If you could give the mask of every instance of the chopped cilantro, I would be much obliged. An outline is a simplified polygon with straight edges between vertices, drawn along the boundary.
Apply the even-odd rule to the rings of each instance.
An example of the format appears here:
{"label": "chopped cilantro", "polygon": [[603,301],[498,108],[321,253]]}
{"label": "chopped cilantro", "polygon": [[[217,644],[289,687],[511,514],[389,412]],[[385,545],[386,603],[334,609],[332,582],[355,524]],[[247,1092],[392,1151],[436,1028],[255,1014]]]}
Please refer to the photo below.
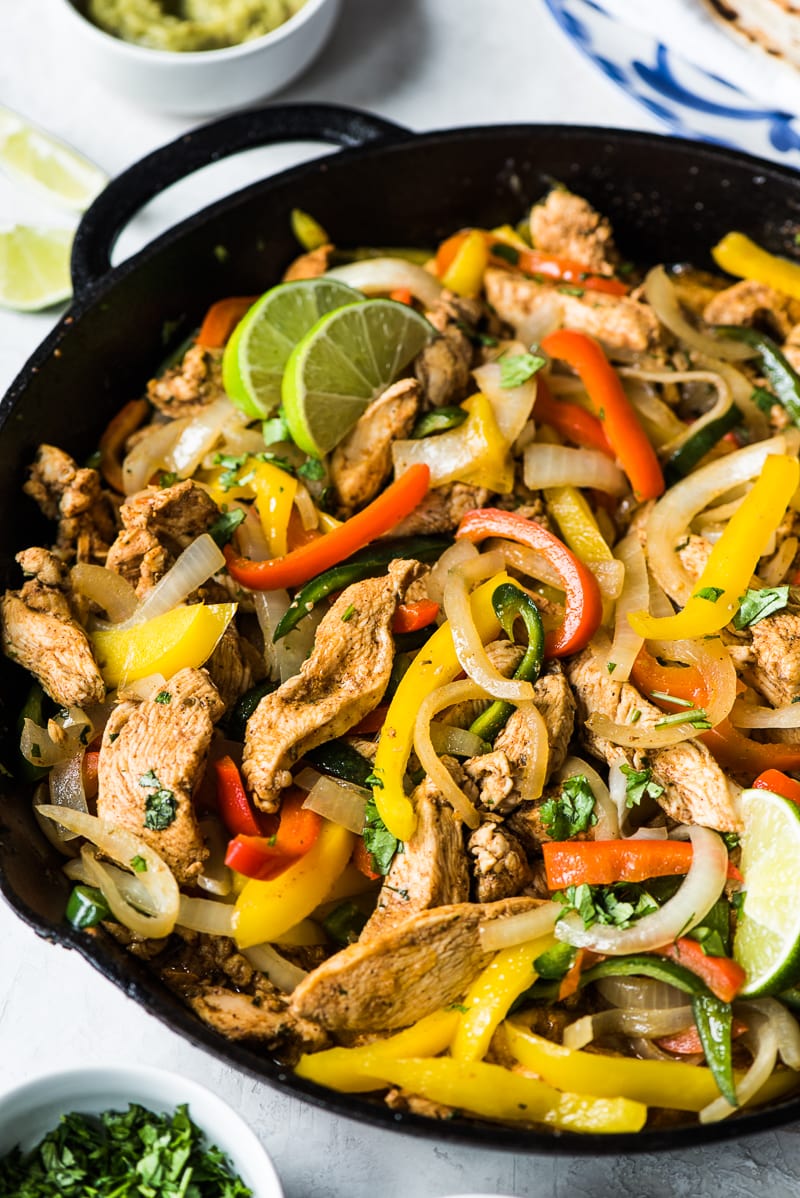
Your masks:
{"label": "chopped cilantro", "polygon": [[213,459],[215,465],[222,466],[223,470],[219,477],[219,484],[223,490],[227,491],[240,482],[239,473],[247,460],[248,454],[234,455],[217,453]]}
{"label": "chopped cilantro", "polygon": [[743,889],[732,893],[730,897],[730,903],[736,913],[739,914],[743,907],[746,897],[746,893]]}
{"label": "chopped cilantro", "polygon": [[159,704],[169,704],[171,701],[171,693],[168,691],[160,691],[155,697],[154,701]]}
{"label": "chopped cilantro", "polygon": [[566,891],[554,893],[553,898],[564,907],[561,917],[575,910],[587,928],[596,923],[625,928],[640,918],[657,910],[658,905],[651,895],[638,884],[618,883],[608,886],[590,886],[584,883],[578,886],[569,886]]}
{"label": "chopped cilantro", "polygon": [[374,799],[370,797],[366,804],[363,835],[365,847],[370,856],[370,861],[373,871],[384,875],[388,873],[393,859],[399,847],[399,841],[386,827],[377,809]]}
{"label": "chopped cilantro", "polygon": [[173,471],[160,472],[159,481],[160,488],[168,488],[174,485],[178,480],[178,474]]}
{"label": "chopped cilantro", "polygon": [[356,612],[355,606],[351,603],[348,606],[343,613],[341,617],[342,622],[348,622]]}
{"label": "chopped cilantro", "polygon": [[727,956],[725,945],[718,930],[708,927],[700,926],[691,930],[687,936],[700,944],[705,955],[717,957]]}
{"label": "chopped cilantro", "polygon": [[588,781],[584,775],[576,775],[564,780],[560,796],[548,799],[539,809],[543,826],[554,840],[564,840],[586,831],[597,823],[597,816],[594,811],[595,799]]}
{"label": "chopped cilantro", "polygon": [[262,434],[265,444],[269,445],[281,442],[291,441],[291,437],[282,407],[276,416],[264,421],[262,425]]}
{"label": "chopped cilantro", "polygon": [[653,698],[665,700],[681,707],[690,708],[694,706],[693,702],[673,695],[668,692],[658,691],[651,691],[650,693]]}
{"label": "chopped cilantro", "polygon": [[732,620],[733,626],[739,630],[752,626],[767,617],[786,608],[788,603],[789,585],[783,585],[759,589],[749,589],[741,596],[739,601],[740,605]]}
{"label": "chopped cilantro", "polygon": [[565,285],[561,285],[557,289],[560,293],[577,297],[583,297],[585,293],[585,289],[580,287]]}
{"label": "chopped cilantro", "polygon": [[740,839],[738,834],[734,832],[726,832],[720,834],[729,852],[732,852],[740,846]]}
{"label": "chopped cilantro", "polygon": [[230,541],[236,528],[245,520],[245,511],[239,507],[221,513],[208,530],[209,534],[221,549]]}
{"label": "chopped cilantro", "polygon": [[325,478],[325,468],[322,462],[318,458],[309,457],[304,463],[297,468],[297,475],[302,478],[311,481],[320,481]]}
{"label": "chopped cilantro", "polygon": [[453,1010],[465,1014],[469,1011],[469,1007],[463,1004],[457,1003],[451,1003],[448,1007],[449,1010]]}
{"label": "chopped cilantro", "polygon": [[609,661],[607,664],[607,670],[609,674],[613,674],[613,673],[617,667],[617,663]]}
{"label": "chopped cilantro", "polygon": [[631,714],[630,723],[633,724],[637,723],[640,719],[642,714],[640,709],[635,709]]}
{"label": "chopped cilantro", "polygon": [[370,786],[374,788],[383,789],[384,785],[383,780],[374,773],[370,773],[364,780],[364,786],[366,787]]}
{"label": "chopped cilantro", "polygon": [[715,604],[724,593],[724,588],[715,587],[711,586],[702,588],[695,593],[693,597],[703,599]]}
{"label": "chopped cilantro", "polygon": [[706,730],[712,727],[706,712],[702,709],[693,707],[687,710],[674,713],[656,722],[655,728],[671,727],[685,723],[692,725],[698,730]]}
{"label": "chopped cilantro", "polygon": [[138,854],[131,859],[130,864],[131,867],[136,873],[147,872],[147,863],[144,857]]}
{"label": "chopped cilantro", "polygon": [[626,807],[631,808],[639,805],[645,797],[656,799],[664,792],[664,788],[652,780],[650,769],[637,770],[630,765],[624,764],[620,768],[626,779]]}
{"label": "chopped cilantro", "polygon": [[546,363],[545,358],[540,355],[529,353],[505,356],[500,359],[500,386],[507,389],[519,387],[536,374]]}
{"label": "chopped cilantro", "polygon": [[154,788],[154,792],[145,798],[145,811],[144,826],[151,830],[163,830],[170,826],[175,820],[177,811],[177,801],[172,791],[163,787],[152,769],[139,778],[139,786]]}
{"label": "chopped cilantro", "polygon": [[138,781],[139,785],[143,787],[156,788],[160,788],[160,783],[153,770],[151,769],[145,774],[141,776]]}

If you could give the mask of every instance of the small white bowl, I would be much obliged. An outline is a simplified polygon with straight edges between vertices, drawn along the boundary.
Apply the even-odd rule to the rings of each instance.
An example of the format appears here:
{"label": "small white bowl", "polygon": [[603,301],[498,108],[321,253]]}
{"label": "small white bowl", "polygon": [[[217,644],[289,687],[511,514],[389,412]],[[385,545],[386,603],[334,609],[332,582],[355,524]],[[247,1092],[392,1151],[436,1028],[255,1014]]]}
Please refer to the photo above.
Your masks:
{"label": "small white bowl", "polygon": [[301,73],[319,52],[333,29],[341,0],[309,0],[293,17],[269,34],[227,48],[198,52],[161,51],[131,44],[100,29],[79,11],[73,0],[59,0],[55,7],[61,23],[65,54],[78,75],[85,70],[138,105],[180,115],[212,115],[245,106],[275,93]]}
{"label": "small white bowl", "polygon": [[258,1138],[238,1114],[220,1098],[197,1083],[173,1073],[149,1068],[109,1066],[44,1074],[0,1096],[0,1158],[19,1144],[27,1152],[58,1124],[61,1115],[72,1112],[97,1115],[109,1109],[125,1111],[130,1103],[137,1103],[157,1113],[172,1113],[178,1105],[187,1104],[190,1118],[205,1134],[210,1145],[214,1144],[225,1153],[234,1169],[252,1190],[255,1198],[283,1198],[283,1190],[271,1160]]}

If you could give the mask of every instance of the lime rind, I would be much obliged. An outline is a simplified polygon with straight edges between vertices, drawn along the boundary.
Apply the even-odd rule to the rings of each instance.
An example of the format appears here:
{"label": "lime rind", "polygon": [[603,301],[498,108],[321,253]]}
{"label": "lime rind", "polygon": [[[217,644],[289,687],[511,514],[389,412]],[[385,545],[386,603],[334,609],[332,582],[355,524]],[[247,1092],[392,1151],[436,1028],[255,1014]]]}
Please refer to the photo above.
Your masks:
{"label": "lime rind", "polygon": [[743,791],[740,800],[744,825],[741,867],[745,894],[734,940],[734,956],[748,975],[741,996],[776,994],[800,982],[800,808],[790,800],[771,791],[752,789]]}
{"label": "lime rind", "polygon": [[15,179],[37,190],[44,197],[77,212],[85,210],[108,182],[106,174],[92,162],[73,148],[52,135],[28,123],[21,116],[0,106],[0,166]]}
{"label": "lime rind", "polygon": [[73,231],[65,228],[42,228],[20,224],[0,231],[0,305],[19,311],[37,311],[67,300],[71,294],[70,259]]}
{"label": "lime rind", "polygon": [[365,301],[362,293],[337,280],[320,277],[278,284],[258,299],[235,329],[226,346],[223,356],[223,385],[231,400],[253,419],[262,419],[274,412],[280,403],[282,378],[287,361],[294,347],[323,315],[339,308]]}

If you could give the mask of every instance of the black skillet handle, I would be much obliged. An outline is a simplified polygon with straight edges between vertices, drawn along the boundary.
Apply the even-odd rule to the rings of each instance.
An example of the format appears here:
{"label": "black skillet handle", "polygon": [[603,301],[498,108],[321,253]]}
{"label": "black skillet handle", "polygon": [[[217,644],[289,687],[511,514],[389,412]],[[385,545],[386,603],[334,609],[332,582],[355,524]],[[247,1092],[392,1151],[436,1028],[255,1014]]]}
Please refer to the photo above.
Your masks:
{"label": "black skillet handle", "polygon": [[366,112],[325,103],[271,106],[239,112],[196,128],[150,154],[112,180],[84,215],[74,238],[71,267],[74,294],[78,296],[99,281],[111,268],[110,256],[117,238],[128,222],[147,202],[169,186],[204,166],[242,151],[271,144],[294,141],[320,141],[344,147],[359,147],[375,142],[403,141],[412,134],[407,129]]}

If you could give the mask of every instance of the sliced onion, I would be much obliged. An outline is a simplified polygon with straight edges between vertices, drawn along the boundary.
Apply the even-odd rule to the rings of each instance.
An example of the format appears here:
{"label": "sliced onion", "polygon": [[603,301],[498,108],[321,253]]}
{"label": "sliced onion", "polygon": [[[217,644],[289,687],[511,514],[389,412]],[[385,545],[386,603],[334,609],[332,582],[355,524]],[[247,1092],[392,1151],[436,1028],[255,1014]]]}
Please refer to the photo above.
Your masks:
{"label": "sliced onion", "polygon": [[766,729],[791,729],[800,727],[800,704],[792,704],[776,708],[751,705],[738,700],[733,706],[730,717],[732,723],[738,727]]}
{"label": "sliced onion", "polygon": [[[44,728],[25,716],[20,739],[20,753],[27,761],[36,766],[49,767],[83,754],[84,748],[93,733],[93,723],[81,708],[68,708],[66,716],[60,715],[48,722],[48,727]],[[51,726],[54,732],[51,736]]]}
{"label": "sliced onion", "polygon": [[649,603],[649,585],[644,552],[638,537],[635,533],[630,533],[615,546],[615,555],[623,567],[624,573],[623,587],[616,604],[613,642],[607,656],[603,654],[603,665],[614,663],[613,677],[615,681],[623,682],[628,680],[635,660],[643,644],[643,639],[631,627],[628,616],[632,611],[647,610]]}
{"label": "sliced onion", "polygon": [[543,555],[532,549],[501,538],[489,538],[485,544],[486,550],[498,550],[502,553],[505,563],[530,578],[563,591],[563,581]]}
{"label": "sliced onion", "polygon": [[735,485],[752,480],[760,474],[769,454],[795,453],[799,439],[792,430],[725,456],[695,471],[669,489],[653,508],[647,523],[647,554],[649,565],[659,584],[673,600],[685,605],[697,584],[683,566],[674,548],[697,514]]}
{"label": "sliced onion", "polygon": [[606,599],[613,601],[618,600],[624,585],[624,568],[621,562],[614,560],[589,560],[586,564],[595,576],[602,595]]}
{"label": "sliced onion", "polygon": [[241,950],[243,954],[254,968],[265,975],[282,992],[289,994],[308,976],[306,972],[283,957],[269,944],[264,943]]}
{"label": "sliced onion", "polygon": [[70,581],[73,590],[89,599],[103,610],[112,624],[116,624],[132,616],[139,603],[135,590],[127,580],[119,574],[104,567],[83,562],[79,562],[73,566],[70,572]]}
{"label": "sliced onion", "polygon": [[431,739],[435,750],[438,755],[447,755],[469,757],[477,756],[486,752],[486,743],[477,735],[464,728],[457,727],[434,720],[430,726]]}
{"label": "sliced onion", "polygon": [[90,814],[50,805],[44,805],[38,808],[39,814],[62,824],[77,835],[83,836],[105,855],[126,867],[135,857],[142,857],[147,868],[134,878],[146,889],[152,904],[153,916],[144,916],[128,903],[113,880],[106,879],[107,868],[92,856],[87,865],[96,880],[92,883],[101,889],[113,914],[129,929],[144,936],[158,939],[168,935],[172,931],[177,918],[180,895],[176,879],[164,860],[149,845],[132,834]]}
{"label": "sliced onion", "polygon": [[474,419],[468,419],[459,426],[436,436],[405,440],[397,440],[392,443],[392,458],[396,478],[415,465],[427,465],[430,471],[430,487],[439,487],[458,480],[468,480],[487,455],[487,441],[484,433]]}
{"label": "sliced onion", "polygon": [[51,805],[48,780],[45,780],[36,787],[32,797],[32,807],[34,816],[39,827],[48,842],[64,855],[72,858],[78,851],[74,843],[75,835],[62,826],[51,819],[39,815],[39,808],[44,805]]}
{"label": "sliced onion", "polygon": [[119,630],[123,630],[143,623],[171,611],[185,601],[187,597],[216,573],[225,568],[225,557],[209,533],[203,533],[182,552],[175,563],[147,595],[130,618],[115,626]]}
{"label": "sliced onion", "polygon": [[139,702],[150,700],[166,688],[166,679],[164,675],[156,673],[124,684],[122,687],[118,688],[117,695],[120,700],[140,701]]}
{"label": "sliced onion", "polygon": [[[154,915],[158,913],[157,907],[148,888],[140,882],[138,874],[128,872],[104,860],[101,865],[107,871],[107,875],[118,889],[124,900],[146,915]],[[95,858],[96,854],[92,846],[83,844],[79,858],[64,865],[64,873],[72,880],[90,885],[95,885],[96,872],[92,871],[91,862],[87,861],[87,854]]]}
{"label": "sliced onion", "polygon": [[475,584],[491,577],[502,569],[504,562],[501,553],[487,552],[449,571],[444,588],[444,611],[452,633],[454,647],[459,662],[466,674],[490,696],[513,702],[530,701],[533,696],[533,685],[529,682],[503,676],[491,662],[478,631],[471,609],[470,591]]}
{"label": "sliced onion", "polygon": [[640,419],[648,438],[660,453],[661,448],[683,432],[686,427],[667,404],[656,396],[649,385],[636,379],[627,379],[625,387],[625,392]]}
{"label": "sliced onion", "polygon": [[163,423],[154,423],[138,441],[132,450],[126,456],[122,465],[123,488],[126,496],[130,496],[144,489],[152,477],[160,472],[172,468],[168,465],[171,452],[178,439],[191,422],[191,418],[186,417]]}
{"label": "sliced onion", "polygon": [[486,696],[485,690],[468,679],[447,684],[431,692],[421,703],[414,726],[414,747],[422,767],[437,789],[450,804],[468,827],[475,829],[480,825],[480,817],[472,802],[456,783],[434,749],[430,735],[430,722],[438,712],[457,703]]}
{"label": "sliced onion", "polygon": [[583,1017],[565,1027],[563,1037],[563,1046],[574,1050],[582,1048],[596,1039],[611,1036],[639,1036],[650,1038],[675,1034],[694,1024],[693,1013],[689,1005],[667,1009],[639,1010],[612,1009]]}
{"label": "sliced onion", "polygon": [[666,455],[672,454],[710,424],[727,414],[733,403],[733,395],[727,379],[715,371],[705,370],[670,371],[657,371],[641,370],[635,367],[619,367],[619,373],[626,377],[636,378],[643,381],[667,384],[692,383],[707,383],[717,391],[717,399],[701,416],[687,425],[682,425],[680,432],[659,446],[659,450]]}
{"label": "sliced onion", "polygon": [[566,485],[592,488],[619,497],[628,491],[628,483],[622,471],[606,454],[596,450],[545,443],[534,443],[525,450],[523,474],[526,485],[532,489],[541,489]]}
{"label": "sliced onion", "polygon": [[[496,361],[483,364],[472,371],[479,388],[491,404],[498,428],[503,438],[510,444],[516,441],[531,416],[537,392],[537,383],[535,377],[515,387],[504,387],[501,382],[502,372],[500,361]],[[526,347],[513,345],[506,350],[511,353],[523,353]]]}
{"label": "sliced onion", "polygon": [[800,544],[796,536],[789,536],[780,545],[772,558],[763,566],[759,567],[759,575],[768,586],[775,586],[783,582],[792,564]]}
{"label": "sliced onion", "polygon": [[387,295],[395,289],[407,290],[427,308],[434,308],[443,290],[441,282],[423,267],[400,258],[381,257],[360,260],[337,267],[327,272],[326,277],[334,277],[368,295]]}
{"label": "sliced onion", "polygon": [[[83,812],[89,812],[83,781],[83,764],[85,754],[82,750],[65,761],[56,763],[50,772],[49,778],[50,800],[53,805]],[[66,840],[72,837],[76,834],[65,831],[62,838]]]}
{"label": "sliced onion", "polygon": [[663,266],[659,265],[651,269],[645,279],[644,286],[645,298],[662,324],[687,345],[705,354],[732,361],[753,357],[755,351],[740,342],[714,337],[710,331],[704,333],[691,325],[681,309],[676,289]]}
{"label": "sliced onion", "polygon": [[778,1036],[776,1028],[771,1019],[755,1013],[755,1021],[751,1014],[751,1021],[756,1024],[742,1036],[739,1042],[749,1048],[753,1055],[752,1063],[742,1079],[736,1084],[736,1095],[739,1107],[732,1107],[722,1095],[699,1112],[699,1120],[702,1124],[720,1121],[733,1113],[757,1095],[774,1071],[778,1053]]}
{"label": "sliced onion", "polygon": [[319,524],[319,513],[307,488],[302,483],[298,483],[294,497],[294,503],[300,516],[303,529],[307,531],[317,529]]}
{"label": "sliced onion", "polygon": [[444,594],[444,586],[450,570],[461,564],[479,556],[479,551],[473,542],[463,539],[457,541],[440,556],[427,577],[426,587],[429,598],[442,605]]}
{"label": "sliced onion", "polygon": [[223,428],[235,410],[229,399],[223,397],[211,403],[195,416],[191,418],[166,456],[166,468],[180,477],[190,477],[200,466],[204,458],[219,441]]}
{"label": "sliced onion", "polygon": [[219,819],[211,816],[199,821],[199,828],[209,852],[203,864],[203,871],[197,878],[197,886],[208,893],[224,897],[231,893],[232,885],[232,870],[224,863],[229,838]]}
{"label": "sliced onion", "polygon": [[770,436],[770,426],[767,416],[758,406],[753,399],[753,382],[739,369],[728,362],[701,354],[696,357],[701,366],[715,371],[725,379],[732,393],[733,399],[742,412],[744,420],[753,441],[762,440]]}
{"label": "sliced onion", "polygon": [[671,1009],[686,1005],[686,994],[673,985],[643,977],[612,977],[598,979],[593,985],[606,1001],[618,1007],[645,1011],[659,1009]]}
{"label": "sliced onion", "polygon": [[769,1020],[777,1035],[779,1056],[785,1065],[795,1071],[800,1070],[800,1028],[794,1016],[775,998],[752,999],[736,1006],[746,1018],[750,1010],[754,1010]]}
{"label": "sliced onion", "polygon": [[595,798],[594,812],[597,817],[597,823],[593,826],[592,835],[595,840],[614,840],[619,838],[620,830],[617,809],[611,798],[608,787],[596,770],[584,759],[574,756],[568,756],[554,778],[558,783],[579,775],[585,777]]}
{"label": "sliced onion", "polygon": [[480,945],[485,952],[494,952],[520,944],[548,934],[552,931],[563,908],[559,903],[545,901],[530,909],[511,916],[484,921],[479,925]]}
{"label": "sliced onion", "polygon": [[235,904],[200,898],[192,898],[181,894],[178,914],[176,922],[179,926],[208,935],[233,937],[233,917],[236,909]]}
{"label": "sliced onion", "polygon": [[360,835],[364,830],[366,811],[366,803],[370,792],[352,784],[321,774],[309,792],[303,804],[303,808],[310,809],[326,819]]}
{"label": "sliced onion", "polygon": [[555,932],[557,938],[572,945],[615,956],[657,949],[685,934],[700,923],[722,893],[726,880],[728,864],[727,850],[720,836],[709,829],[697,826],[688,829],[693,848],[692,864],[677,893],[657,911],[644,917],[626,929],[594,924],[586,929],[578,913],[571,913],[558,922]]}

